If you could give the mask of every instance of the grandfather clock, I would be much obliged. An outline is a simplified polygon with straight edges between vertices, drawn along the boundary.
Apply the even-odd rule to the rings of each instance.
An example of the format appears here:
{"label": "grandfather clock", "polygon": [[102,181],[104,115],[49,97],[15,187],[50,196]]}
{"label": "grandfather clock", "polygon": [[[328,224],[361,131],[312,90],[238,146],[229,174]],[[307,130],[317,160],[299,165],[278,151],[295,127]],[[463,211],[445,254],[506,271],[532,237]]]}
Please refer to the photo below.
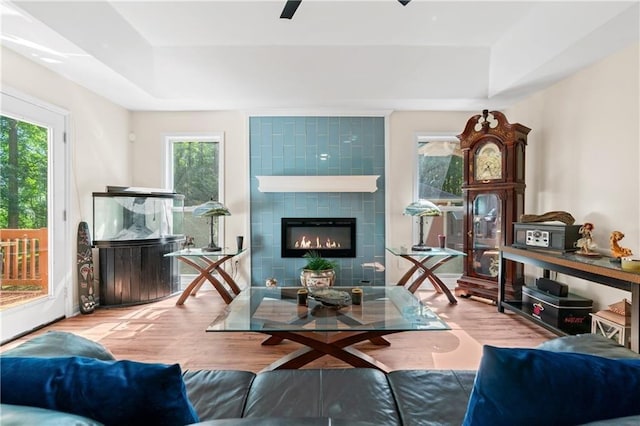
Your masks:
{"label": "grandfather clock", "polygon": [[[502,245],[511,245],[513,241],[513,224],[524,211],[525,171],[525,150],[527,138],[530,129],[518,123],[510,124],[501,112],[485,110],[469,119],[463,133],[459,135],[463,157],[464,182],[462,186],[464,203],[464,221],[463,250],[466,256],[463,262],[463,273],[455,290],[456,294],[463,297],[476,296],[498,302],[498,288],[499,250]],[[520,300],[522,287],[524,280],[522,264],[508,261],[505,273],[506,285],[506,299],[511,300]]]}

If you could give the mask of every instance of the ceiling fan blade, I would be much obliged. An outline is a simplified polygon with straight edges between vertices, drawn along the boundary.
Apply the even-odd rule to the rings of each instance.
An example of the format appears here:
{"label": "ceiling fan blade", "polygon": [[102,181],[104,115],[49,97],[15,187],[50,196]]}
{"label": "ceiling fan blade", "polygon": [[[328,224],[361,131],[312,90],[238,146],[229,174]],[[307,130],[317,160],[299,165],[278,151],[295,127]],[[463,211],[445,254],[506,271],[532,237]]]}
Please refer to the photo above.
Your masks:
{"label": "ceiling fan blade", "polygon": [[398,0],[400,4],[401,3],[404,7],[405,6],[412,0]]}
{"label": "ceiling fan blade", "polygon": [[288,0],[286,3],[280,16],[280,18],[288,19],[292,19],[292,18],[300,4],[302,0]]}

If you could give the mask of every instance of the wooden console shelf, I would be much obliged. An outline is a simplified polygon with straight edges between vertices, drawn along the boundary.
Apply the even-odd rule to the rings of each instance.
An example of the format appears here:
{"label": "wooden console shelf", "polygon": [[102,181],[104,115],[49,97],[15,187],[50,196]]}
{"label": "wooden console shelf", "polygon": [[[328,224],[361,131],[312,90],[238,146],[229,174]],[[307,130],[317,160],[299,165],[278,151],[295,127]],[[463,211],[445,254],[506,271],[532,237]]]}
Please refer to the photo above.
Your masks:
{"label": "wooden console shelf", "polygon": [[[619,264],[611,263],[608,258],[592,258],[584,257],[571,253],[556,253],[517,248],[504,246],[500,248],[500,267],[498,279],[499,285],[498,303],[497,304],[500,313],[507,309],[530,319],[535,320],[521,310],[521,300],[505,300],[505,277],[502,273],[507,260],[535,266],[544,269],[544,276],[548,277],[551,270],[562,274],[576,277],[599,284],[631,292],[632,313],[631,318],[631,349],[635,352],[640,352],[640,273],[623,271]],[[538,324],[559,334],[565,333],[539,321],[534,321]]]}

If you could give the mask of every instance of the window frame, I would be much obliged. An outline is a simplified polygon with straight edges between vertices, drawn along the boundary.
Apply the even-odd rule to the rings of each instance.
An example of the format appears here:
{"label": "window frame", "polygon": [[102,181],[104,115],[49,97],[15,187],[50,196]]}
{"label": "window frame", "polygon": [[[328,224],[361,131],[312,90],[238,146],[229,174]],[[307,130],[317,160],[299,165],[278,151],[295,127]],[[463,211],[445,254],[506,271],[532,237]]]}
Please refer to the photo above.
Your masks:
{"label": "window frame", "polygon": [[[163,135],[164,145],[164,185],[166,189],[174,190],[173,185],[174,170],[173,169],[173,149],[174,143],[187,142],[191,142],[218,143],[218,200],[225,205],[225,195],[224,191],[225,185],[224,179],[225,173],[225,167],[224,132],[208,132],[204,133],[173,133]],[[218,217],[217,226],[218,244],[224,247],[225,236],[224,232],[225,226],[225,216]],[[195,206],[185,206],[184,209],[185,214],[191,214]]]}
{"label": "window frame", "polygon": [[[420,176],[420,155],[418,151],[420,144],[437,141],[449,141],[460,142],[454,132],[443,132],[439,133],[416,133],[414,141],[414,165],[413,188],[413,201],[418,199],[420,192],[419,188],[420,184],[419,180]],[[464,215],[464,205],[439,205],[445,216],[442,223],[443,228],[442,231],[446,236],[447,224],[447,212],[458,212]],[[455,280],[463,273],[460,269],[460,273],[442,272],[436,273],[445,283],[449,287],[455,287]],[[412,235],[417,235],[419,230],[417,221],[413,221]],[[459,200],[463,202],[463,196],[461,195]],[[435,202],[436,200],[430,200]]]}

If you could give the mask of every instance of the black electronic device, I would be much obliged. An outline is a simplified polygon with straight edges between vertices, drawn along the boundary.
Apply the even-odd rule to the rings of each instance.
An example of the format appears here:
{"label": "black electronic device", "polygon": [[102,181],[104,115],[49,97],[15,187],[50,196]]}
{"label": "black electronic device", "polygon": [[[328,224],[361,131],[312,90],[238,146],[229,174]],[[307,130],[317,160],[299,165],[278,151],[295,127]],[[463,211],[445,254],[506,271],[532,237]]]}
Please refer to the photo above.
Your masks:
{"label": "black electronic device", "polygon": [[568,297],[568,285],[557,281],[542,277],[536,279],[536,287],[540,290],[548,293],[555,296],[564,297]]}
{"label": "black electronic device", "polygon": [[589,333],[591,328],[591,318],[589,314],[592,313],[593,301],[570,293],[565,297],[555,296],[532,287],[522,286],[522,310],[533,317],[562,331],[569,334],[580,334]]}
{"label": "black electronic device", "polygon": [[563,252],[573,251],[577,250],[576,243],[580,237],[579,229],[582,225],[572,225],[541,223],[524,223],[516,222],[514,225],[514,247]]}

